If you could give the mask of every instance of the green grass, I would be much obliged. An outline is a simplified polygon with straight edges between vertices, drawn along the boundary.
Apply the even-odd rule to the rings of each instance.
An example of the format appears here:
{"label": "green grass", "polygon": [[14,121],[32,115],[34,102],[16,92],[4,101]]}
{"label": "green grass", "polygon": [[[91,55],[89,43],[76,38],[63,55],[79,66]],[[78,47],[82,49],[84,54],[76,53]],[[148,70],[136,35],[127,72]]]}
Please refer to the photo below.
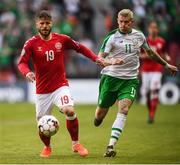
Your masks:
{"label": "green grass", "polygon": [[76,105],[76,111],[78,115],[80,124],[80,141],[89,149],[89,156],[85,158],[81,158],[78,154],[73,153],[71,150],[71,144],[70,137],[66,129],[65,119],[63,115],[59,113],[57,108],[54,109],[53,114],[57,117],[60,122],[60,130],[52,139],[52,144],[53,150],[51,158],[40,158],[39,154],[43,146],[38,137],[35,119],[35,114],[34,105],[24,103],[12,104],[0,103],[0,163],[60,163],[85,164],[104,163],[108,164],[117,163],[180,163],[180,105],[170,106],[159,106],[158,109],[155,123],[151,125],[147,125],[147,114],[146,107],[136,104],[133,105],[128,116],[126,127],[116,147],[117,155],[115,158],[105,158],[102,156],[104,152],[109,139],[111,127],[117,111],[115,107],[112,108],[101,126],[96,129],[93,125],[95,106],[93,105],[86,106],[82,105]]}

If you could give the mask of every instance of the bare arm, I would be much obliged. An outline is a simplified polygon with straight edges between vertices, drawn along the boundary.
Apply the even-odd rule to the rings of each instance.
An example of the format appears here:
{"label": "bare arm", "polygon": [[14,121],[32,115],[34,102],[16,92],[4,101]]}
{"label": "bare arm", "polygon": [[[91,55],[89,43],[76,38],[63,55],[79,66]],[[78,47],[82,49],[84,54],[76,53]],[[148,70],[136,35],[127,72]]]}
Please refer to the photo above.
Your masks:
{"label": "bare arm", "polygon": [[166,62],[162,57],[161,59],[160,55],[157,55],[159,54],[155,52],[151,49],[145,51],[147,52],[147,53],[150,58],[158,63],[162,65],[173,75],[175,75],[176,74],[178,70],[177,67],[172,65],[168,64],[168,62]]}
{"label": "bare arm", "polygon": [[164,59],[168,62],[172,61],[171,60],[171,59],[168,53],[166,51],[164,54]]}
{"label": "bare arm", "polygon": [[103,52],[99,52],[98,56],[100,59],[104,59],[104,64],[105,66],[114,65],[120,65],[124,63],[124,61],[123,60],[119,58],[115,58],[105,59],[105,57],[106,57],[110,54]]}
{"label": "bare arm", "polygon": [[159,56],[161,55],[159,55],[154,51],[151,49],[150,50],[146,50],[147,54],[151,59],[164,66],[168,65],[167,64],[167,63],[164,59]]}

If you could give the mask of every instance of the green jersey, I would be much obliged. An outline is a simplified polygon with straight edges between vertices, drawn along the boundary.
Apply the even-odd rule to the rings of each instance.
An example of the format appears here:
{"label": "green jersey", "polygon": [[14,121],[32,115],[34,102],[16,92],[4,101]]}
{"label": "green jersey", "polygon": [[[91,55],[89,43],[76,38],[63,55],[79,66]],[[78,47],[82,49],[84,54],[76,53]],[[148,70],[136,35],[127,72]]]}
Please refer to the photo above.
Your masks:
{"label": "green jersey", "polygon": [[120,65],[114,65],[106,66],[106,67],[102,69],[101,74],[103,74],[122,79],[133,79],[137,78],[139,66],[140,64],[139,60],[139,56],[142,48],[146,49],[144,50],[149,50],[150,48],[143,33],[134,29],[129,33],[125,34],[119,31],[119,29],[115,29],[107,35],[104,41],[100,50],[100,52],[104,52],[110,54],[105,58],[120,58],[124,60],[124,64]]}

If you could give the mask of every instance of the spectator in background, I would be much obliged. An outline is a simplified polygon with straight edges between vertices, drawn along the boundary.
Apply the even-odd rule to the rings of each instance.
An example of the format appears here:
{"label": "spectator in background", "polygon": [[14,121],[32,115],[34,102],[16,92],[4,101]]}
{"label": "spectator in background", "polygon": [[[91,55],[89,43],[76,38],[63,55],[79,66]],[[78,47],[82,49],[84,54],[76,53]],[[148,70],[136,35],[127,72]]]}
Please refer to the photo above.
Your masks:
{"label": "spectator in background", "polygon": [[54,20],[55,25],[54,26],[52,29],[54,32],[65,34],[71,36],[72,36],[73,26],[70,22],[67,17],[68,17],[67,13],[66,15],[56,17]]}
{"label": "spectator in background", "polygon": [[[98,43],[102,40],[104,30],[100,33],[96,33],[96,37],[93,32],[98,28],[94,22],[103,23],[103,21],[99,21],[98,13],[96,18],[95,14],[95,8],[91,4],[92,2],[96,4],[100,4],[101,8],[103,8],[106,10],[97,10],[97,12],[100,12],[104,15],[104,21],[105,27],[107,32],[117,26],[116,15],[120,9],[125,8],[133,9],[137,16],[139,17],[135,18],[137,23],[136,26],[137,28],[147,34],[147,30],[148,22],[152,20],[157,20],[160,25],[160,31],[163,32],[159,33],[167,39],[167,48],[171,57],[173,61],[177,64],[179,58],[180,40],[180,17],[176,17],[180,14],[180,0],[175,0],[173,1],[161,0],[116,0],[97,1],[91,0],[24,0],[1,0],[0,7],[0,47],[2,47],[2,44],[5,39],[8,39],[7,46],[13,48],[13,55],[11,59],[11,63],[15,63],[19,51],[23,45],[24,41],[28,39],[35,34],[36,30],[33,22],[33,16],[38,10],[43,9],[48,9],[52,11],[53,17],[61,18],[61,23],[57,22],[54,27],[53,31],[62,33],[67,34],[71,36],[77,40],[81,40],[84,34],[89,34],[91,41],[94,36]],[[69,56],[70,60],[68,60],[67,66],[68,70],[72,70],[72,63],[78,66],[79,62],[75,62],[73,57]],[[72,76],[71,72],[68,72],[69,77],[75,77],[79,76],[75,69]],[[17,74],[15,69],[13,69],[14,75],[19,78],[19,75]],[[80,14],[80,6],[83,8],[82,12]],[[98,47],[97,43],[94,50],[96,51]],[[97,71],[94,77],[97,77]],[[83,4],[87,2],[85,5],[85,8]],[[86,21],[89,19],[90,22]]]}
{"label": "spectator in background", "polygon": [[66,8],[66,12],[68,15],[70,21],[71,19],[71,23],[75,25],[78,23],[79,8],[79,2],[80,4],[79,0],[64,0],[65,8]]}
{"label": "spectator in background", "polygon": [[119,11],[125,8],[129,9],[133,9],[133,5],[131,0],[111,0],[110,2],[110,6],[111,6],[114,12],[113,11],[112,21],[112,25],[111,30],[115,29],[118,25],[117,22],[117,18],[116,18]]}
{"label": "spectator in background", "polygon": [[145,0],[132,0],[134,13],[135,13],[135,20],[136,26],[140,29],[145,29],[145,25],[146,21],[145,22],[146,16],[146,12],[145,8],[146,2]]}
{"label": "spectator in background", "polygon": [[12,62],[14,62],[10,59],[12,59],[12,48],[9,47],[7,42],[8,41],[4,40],[2,48],[0,50],[0,82],[8,83],[12,83],[15,82],[15,77],[12,70]]}
{"label": "spectator in background", "polygon": [[94,10],[91,5],[89,1],[90,0],[80,0],[80,20],[82,24],[83,29],[83,33],[87,35],[87,36],[93,40],[95,40],[94,33],[93,25],[94,17],[95,13]]}
{"label": "spectator in background", "polygon": [[156,19],[159,25],[159,31],[161,36],[167,40],[169,40],[168,32],[169,30],[169,24],[170,24],[172,20],[171,21],[171,16],[168,14],[166,8],[158,8],[156,12]]}
{"label": "spectator in background", "polygon": [[[76,55],[77,61],[77,65],[78,73],[80,73],[82,77],[84,77],[88,74],[89,77],[93,77],[93,75],[95,75],[97,71],[96,67],[94,66],[97,66],[93,63],[89,63],[89,61],[85,58],[82,56],[78,56],[78,59]],[[95,46],[93,40],[89,38],[89,36],[85,34],[84,34],[82,38],[79,41],[80,43],[84,45],[91,50],[94,50]]]}
{"label": "spectator in background", "polygon": [[99,10],[104,17],[104,24],[106,32],[109,32],[111,30],[112,24],[112,13],[107,9],[102,7],[102,9],[100,6]]}

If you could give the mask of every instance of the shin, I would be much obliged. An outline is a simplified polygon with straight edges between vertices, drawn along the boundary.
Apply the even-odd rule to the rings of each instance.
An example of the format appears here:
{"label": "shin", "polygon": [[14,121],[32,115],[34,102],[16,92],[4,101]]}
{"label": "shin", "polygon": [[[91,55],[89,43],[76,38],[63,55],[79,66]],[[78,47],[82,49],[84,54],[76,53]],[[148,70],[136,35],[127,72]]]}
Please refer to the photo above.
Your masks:
{"label": "shin", "polygon": [[66,116],[66,126],[71,137],[71,138],[73,145],[79,142],[78,141],[79,136],[78,138],[79,132],[79,125],[78,120],[74,111],[74,108],[71,106],[66,106],[68,107],[64,107],[62,110]]}
{"label": "shin", "polygon": [[95,126],[99,126],[102,122],[107,113],[109,108],[103,108],[97,107],[95,114],[94,124]]}

